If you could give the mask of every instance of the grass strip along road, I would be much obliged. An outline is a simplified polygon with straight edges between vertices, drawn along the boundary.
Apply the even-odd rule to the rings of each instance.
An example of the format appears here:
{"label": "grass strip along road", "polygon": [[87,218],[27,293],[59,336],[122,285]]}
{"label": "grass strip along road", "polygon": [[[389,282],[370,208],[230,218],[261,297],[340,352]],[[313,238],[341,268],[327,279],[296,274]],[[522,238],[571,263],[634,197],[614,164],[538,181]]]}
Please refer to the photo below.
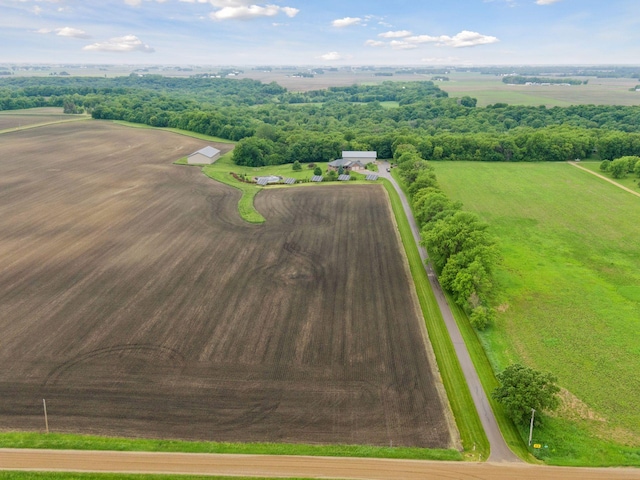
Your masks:
{"label": "grass strip along road", "polygon": [[[521,460],[509,449],[503,437],[490,404],[463,338],[435,273],[431,265],[426,263],[424,269],[426,273],[450,338],[461,369],[473,399],[483,427],[489,442],[490,450],[489,461],[501,461],[516,462]],[[388,171],[389,163],[381,163],[381,175],[391,183],[399,196],[407,219],[409,223],[412,236],[416,245],[420,243],[420,233],[412,213],[410,206],[404,193],[396,181]],[[450,400],[453,404],[452,398],[458,395],[461,387],[460,374],[453,376],[458,378],[458,388],[454,391],[447,389]],[[427,261],[427,251],[421,246],[418,250],[420,255],[421,263]],[[470,429],[471,425],[460,428],[462,437],[464,430]],[[458,418],[459,413],[454,410],[454,415]],[[456,420],[461,424],[463,420]],[[470,448],[466,444],[465,449]],[[405,244],[410,243],[403,240]]]}

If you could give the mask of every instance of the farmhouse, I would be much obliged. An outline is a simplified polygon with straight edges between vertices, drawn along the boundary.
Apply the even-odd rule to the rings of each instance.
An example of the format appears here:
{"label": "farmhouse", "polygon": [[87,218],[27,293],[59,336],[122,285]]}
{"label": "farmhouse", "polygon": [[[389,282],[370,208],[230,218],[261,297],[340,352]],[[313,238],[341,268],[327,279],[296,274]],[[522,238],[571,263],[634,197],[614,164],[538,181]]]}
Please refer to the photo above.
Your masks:
{"label": "farmhouse", "polygon": [[345,172],[356,170],[354,171],[365,169],[365,164],[358,160],[352,160],[341,158],[343,159],[338,159],[328,163],[328,170],[338,171],[342,167]]}
{"label": "farmhouse", "polygon": [[358,161],[365,165],[369,163],[377,161],[377,151],[342,151],[342,158],[348,160],[353,160]]}
{"label": "farmhouse", "polygon": [[211,146],[207,146],[193,153],[188,156],[188,164],[212,164],[220,157],[221,151]]}

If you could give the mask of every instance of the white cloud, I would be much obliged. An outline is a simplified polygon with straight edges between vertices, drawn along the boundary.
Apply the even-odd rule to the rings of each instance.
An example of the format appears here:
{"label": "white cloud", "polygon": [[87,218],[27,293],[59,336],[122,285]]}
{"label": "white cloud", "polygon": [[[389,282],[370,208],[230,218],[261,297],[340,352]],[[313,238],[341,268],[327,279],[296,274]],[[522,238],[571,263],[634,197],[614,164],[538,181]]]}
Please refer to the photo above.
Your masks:
{"label": "white cloud", "polygon": [[249,19],[263,17],[270,17],[275,16],[281,12],[291,18],[295,16],[299,13],[299,9],[291,7],[282,7],[275,5],[267,5],[263,6],[257,5],[241,5],[235,1],[226,2],[216,1],[217,4],[227,3],[232,4],[224,7],[210,14],[210,18],[217,20],[244,19]]}
{"label": "white cloud", "polygon": [[332,51],[334,52],[329,52],[323,55],[319,56],[319,58],[327,61],[331,61],[340,60],[344,58],[339,52]]}
{"label": "white cloud", "polygon": [[[124,3],[131,6],[138,6],[142,4],[143,2],[143,0],[124,0]],[[158,3],[164,3],[168,0],[154,0]],[[144,0],[147,1],[153,1],[151,0]],[[179,1],[184,1],[182,0],[181,0]]]}
{"label": "white cloud", "polygon": [[438,37],[437,45],[448,46],[456,48],[469,47],[480,45],[490,44],[499,42],[499,38],[492,36],[484,35],[477,32],[468,31],[464,30],[452,37],[446,36],[446,35]]}
{"label": "white cloud", "polygon": [[373,40],[367,40],[365,43],[365,45],[373,47],[382,47],[386,45],[386,43],[381,41]]}
{"label": "white cloud", "polygon": [[395,49],[400,49],[405,50],[418,48],[418,45],[414,43],[410,43],[406,41],[394,40],[390,42],[391,47]]}
{"label": "white cloud", "polygon": [[390,31],[378,34],[379,37],[386,38],[400,38],[407,37],[412,35],[412,32],[411,32],[407,30],[400,30],[398,31]]}
{"label": "white cloud", "polygon": [[345,17],[341,19],[337,19],[332,22],[332,26],[339,28],[341,28],[360,24],[363,20],[359,17]]}
{"label": "white cloud", "polygon": [[70,27],[57,28],[56,31],[58,36],[77,38],[91,38],[85,31],[78,29]]}
{"label": "white cloud", "polygon": [[461,61],[462,60],[458,57],[454,57],[451,56],[447,57],[432,57],[422,58],[421,61],[427,63],[443,65],[444,64],[451,64],[460,63]]}
{"label": "white cloud", "polygon": [[422,35],[412,36],[404,38],[404,43],[415,44],[434,43],[438,46],[446,46],[455,48],[470,47],[487,44],[495,43],[499,42],[499,39],[493,36],[484,35],[479,33],[464,30],[452,37],[446,35],[436,36]]}
{"label": "white cloud", "polygon": [[133,52],[138,51],[146,53],[153,53],[155,50],[148,45],[143,43],[139,38],[134,35],[127,35],[125,36],[112,38],[106,41],[94,43],[83,47],[83,50],[90,51],[113,52]]}
{"label": "white cloud", "polygon": [[91,37],[85,31],[78,29],[70,27],[64,27],[53,29],[43,28],[36,31],[37,33],[44,34],[49,34],[54,33],[59,36],[77,38],[85,39]]}
{"label": "white cloud", "polygon": [[550,5],[558,2],[561,0],[536,0],[536,4],[539,5]]}
{"label": "white cloud", "polygon": [[281,7],[281,11],[285,13],[288,17],[292,18],[296,16],[300,11],[299,9],[291,7]]}

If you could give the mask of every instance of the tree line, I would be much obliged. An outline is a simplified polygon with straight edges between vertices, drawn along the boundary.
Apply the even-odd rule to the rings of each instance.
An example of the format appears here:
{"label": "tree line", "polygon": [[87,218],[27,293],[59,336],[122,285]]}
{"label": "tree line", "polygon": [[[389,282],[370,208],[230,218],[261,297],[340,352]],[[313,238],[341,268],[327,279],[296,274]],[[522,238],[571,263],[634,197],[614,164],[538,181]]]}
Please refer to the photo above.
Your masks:
{"label": "tree line", "polygon": [[[34,78],[24,77],[0,79],[0,110],[48,106],[66,106],[69,112],[85,110],[98,119],[124,120],[159,127],[173,127],[242,142],[235,158],[242,165],[258,165],[332,160],[344,149],[375,149],[381,158],[392,158],[392,144],[400,137],[416,147],[423,158],[429,160],[510,161],[561,161],[593,157],[608,160],[640,154],[640,107],[601,106],[587,105],[555,108],[515,106],[499,103],[481,109],[471,97],[450,98],[432,82],[384,82],[379,85],[355,85],[300,93],[290,92],[275,83],[265,84],[249,79],[177,78],[137,74],[126,77],[110,78],[67,77]],[[398,108],[385,108],[380,101],[397,101]]]}
{"label": "tree line", "polygon": [[517,75],[508,75],[502,78],[502,82],[506,84],[523,85],[528,83],[539,84],[561,84],[578,85],[587,84],[589,80],[583,80],[585,81],[570,78],[560,77],[532,77]]}
{"label": "tree line", "polygon": [[469,317],[471,323],[475,328],[483,329],[492,322],[495,316],[492,300],[495,296],[492,272],[499,259],[499,253],[496,240],[488,231],[488,225],[479,218],[476,214],[462,210],[462,204],[451,200],[439,188],[433,167],[421,157],[417,149],[412,144],[400,144],[395,147],[394,159],[410,196],[416,220],[421,229],[422,243],[429,253],[429,257],[439,276],[440,285],[451,294],[456,304],[462,307]]}

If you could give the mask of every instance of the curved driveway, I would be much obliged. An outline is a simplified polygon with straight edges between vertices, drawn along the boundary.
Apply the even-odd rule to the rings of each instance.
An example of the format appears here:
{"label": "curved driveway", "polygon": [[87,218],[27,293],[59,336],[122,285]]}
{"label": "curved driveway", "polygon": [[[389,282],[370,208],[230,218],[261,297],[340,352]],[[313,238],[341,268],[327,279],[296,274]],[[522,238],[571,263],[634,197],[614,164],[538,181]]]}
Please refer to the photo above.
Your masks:
{"label": "curved driveway", "polygon": [[431,264],[425,263],[428,257],[425,248],[420,245],[420,232],[407,199],[404,193],[395,180],[387,170],[391,167],[388,162],[379,162],[380,176],[390,181],[399,195],[406,215],[409,221],[414,238],[427,272],[431,287],[435,295],[440,310],[453,344],[464,375],[490,444],[490,462],[518,462],[522,461],[508,447],[501,433],[485,392],[483,388],[459,329],[456,323],[451,310]]}

